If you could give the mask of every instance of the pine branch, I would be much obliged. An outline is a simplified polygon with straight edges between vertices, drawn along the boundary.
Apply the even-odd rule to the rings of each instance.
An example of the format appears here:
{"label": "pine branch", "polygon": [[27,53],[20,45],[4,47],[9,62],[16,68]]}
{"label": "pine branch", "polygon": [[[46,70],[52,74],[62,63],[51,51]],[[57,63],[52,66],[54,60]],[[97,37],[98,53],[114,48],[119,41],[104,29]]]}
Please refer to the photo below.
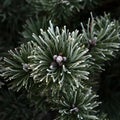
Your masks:
{"label": "pine branch", "polygon": [[84,120],[84,119],[87,120],[98,120],[97,116],[96,118],[96,113],[95,108],[100,104],[95,100],[97,97],[98,96],[93,94],[91,88],[86,89],[86,88],[84,89],[78,88],[75,90],[70,87],[66,87],[68,88],[64,88],[60,94],[60,95],[56,97],[58,98],[53,98],[53,102],[54,106],[53,109],[60,111],[58,112],[59,114],[57,119],[56,120]]}
{"label": "pine branch", "polygon": [[[85,84],[85,80],[89,80],[89,71],[92,75],[91,67],[91,63],[95,63],[97,65],[101,67],[103,62],[109,60],[115,51],[118,51],[119,47],[119,26],[117,26],[116,21],[112,22],[106,18],[102,17],[100,18],[92,19],[92,21],[89,20],[87,27],[87,31],[83,26],[83,33],[80,35],[78,30],[71,32],[64,27],[61,31],[58,27],[54,27],[50,21],[50,27],[45,31],[42,29],[40,29],[40,34],[36,32],[32,34],[32,38],[30,34],[28,34],[32,40],[26,45],[22,44],[18,51],[16,48],[15,52],[11,51],[9,52],[11,57],[9,58],[5,58],[4,60],[7,66],[3,76],[9,79],[11,84],[11,88],[15,88],[15,89],[19,90],[24,87],[28,90],[28,94],[31,100],[31,96],[35,97],[33,94],[36,94],[36,102],[42,110],[42,106],[47,110],[48,106],[48,111],[53,109],[58,111],[59,114],[57,119],[64,120],[68,119],[72,120],[77,119],[79,120],[84,119],[88,120],[103,119],[97,115],[96,110],[95,110],[99,103],[100,102],[96,102],[96,96],[91,90],[90,86]],[[37,28],[33,29],[33,25],[30,29],[32,31],[37,30]],[[72,102],[75,102],[77,106],[73,106]]]}
{"label": "pine branch", "polygon": [[29,88],[31,85],[33,81],[31,75],[30,77],[31,69],[29,64],[30,60],[28,58],[29,55],[30,57],[31,53],[32,48],[33,50],[31,43],[29,43],[26,45],[22,44],[20,48],[16,49],[15,50],[15,51],[10,50],[9,52],[10,56],[9,58],[4,58],[5,64],[6,67],[4,72],[3,72],[2,76],[4,76],[7,81],[10,81],[10,88],[14,89],[12,88],[14,88],[18,90],[19,90],[23,87],[27,88],[25,89],[29,89]]}
{"label": "pine branch", "polygon": [[90,55],[86,55],[86,54],[88,51],[88,49],[86,49],[80,44],[78,44],[78,42],[81,36],[78,35],[78,31],[76,30],[71,33],[64,27],[61,32],[57,26],[54,30],[54,28],[52,24],[50,24],[50,26],[47,31],[48,32],[44,32],[41,28],[41,35],[38,36],[34,34],[33,35],[34,39],[32,40],[37,42],[32,44],[36,45],[33,47],[35,48],[32,55],[28,58],[31,58],[32,62],[33,63],[29,66],[31,67],[33,71],[31,75],[32,75],[36,83],[38,83],[49,86],[50,84],[50,88],[52,88],[51,85],[56,85],[60,87],[61,87],[66,83],[72,84],[79,87],[81,79],[84,80],[89,78],[87,77],[89,73],[86,70],[87,67],[89,67],[88,62],[89,57],[90,59]]}
{"label": "pine branch", "polygon": [[[103,68],[104,62],[110,60],[113,56],[114,58],[116,54],[114,53],[117,52],[119,50],[120,46],[120,41],[119,43],[120,38],[119,33],[119,25],[118,21],[114,20],[110,20],[110,15],[105,14],[103,17],[97,17],[94,19],[92,15],[91,17],[91,21],[89,18],[86,30],[82,23],[82,31],[83,29],[82,37],[83,35],[82,41],[86,46],[89,50],[89,52],[92,56],[94,65],[93,64],[93,68],[96,68],[98,70],[104,69]],[[94,71],[93,69],[91,70]]]}

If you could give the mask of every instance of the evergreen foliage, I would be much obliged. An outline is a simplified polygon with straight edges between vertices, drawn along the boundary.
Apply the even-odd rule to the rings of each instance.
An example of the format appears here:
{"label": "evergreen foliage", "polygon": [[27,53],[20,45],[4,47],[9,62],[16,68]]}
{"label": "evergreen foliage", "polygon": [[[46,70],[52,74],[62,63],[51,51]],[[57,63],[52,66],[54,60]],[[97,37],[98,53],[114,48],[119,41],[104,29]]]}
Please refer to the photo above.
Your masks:
{"label": "evergreen foliage", "polygon": [[35,19],[30,18],[30,19],[27,20],[25,25],[23,26],[24,30],[22,33],[22,34],[24,38],[23,42],[27,41],[26,42],[33,40],[32,32],[33,33],[37,35],[41,34],[40,33],[40,28],[44,29],[45,31],[47,29],[49,21],[48,23],[48,21],[46,17],[42,17],[44,18],[37,16],[36,15]]}
{"label": "evergreen foliage", "polygon": [[98,119],[95,115],[96,111],[93,109],[99,105],[99,103],[95,101],[96,95],[93,95],[91,88],[87,89],[81,90],[81,88],[79,88],[75,90],[71,88],[66,87],[68,88],[64,90],[63,91],[56,99],[55,102],[55,109],[59,111],[60,115],[59,115],[58,119],[63,120],[83,120],[81,119],[90,120],[94,120]]}
{"label": "evergreen foliage", "polygon": [[82,30],[82,41],[89,50],[89,52],[88,53],[92,55],[92,62],[89,70],[91,71],[90,78],[95,81],[92,84],[97,80],[100,72],[102,72],[103,69],[104,71],[105,62],[110,60],[116,57],[116,53],[119,49],[120,45],[119,40],[120,42],[119,29],[119,22],[110,18],[110,14],[104,14],[104,16],[102,16],[94,18],[92,14],[91,15],[91,20],[89,17],[87,25],[84,28],[84,26],[81,22]]}
{"label": "evergreen foliage", "polygon": [[61,32],[57,26],[56,29],[54,29],[52,24],[50,24],[50,28],[48,28],[47,32],[44,32],[42,29],[41,32],[42,36],[39,36],[39,37],[33,33],[33,36],[35,40],[38,44],[38,46],[35,45],[35,49],[32,56],[28,57],[32,59],[32,64],[30,65],[33,71],[32,74],[34,80],[39,83],[40,82],[44,84],[53,85],[57,83],[58,85],[59,83],[59,87],[62,87],[65,83],[76,84],[76,86],[79,86],[80,82],[79,82],[82,78],[83,80],[88,79],[87,75],[89,74],[86,70],[87,67],[89,66],[88,63],[87,63],[90,56],[91,55],[84,55],[87,53],[88,49],[84,48],[79,42],[80,37],[77,30],[71,33],[64,27]]}
{"label": "evergreen foliage", "polygon": [[[100,2],[96,0],[47,0],[23,0],[17,5],[17,1],[9,0],[1,1],[2,5],[2,9],[0,9],[0,15],[1,21],[0,25],[3,30],[4,35],[0,35],[1,45],[6,44],[4,40],[10,36],[10,41],[8,43],[10,47],[5,48],[0,47],[1,52],[0,56],[7,56],[5,57],[0,57],[0,116],[2,120],[54,120],[119,120],[119,87],[120,86],[119,79],[119,59],[117,55],[119,54],[120,42],[120,26],[119,21],[110,18],[110,14],[105,14],[102,16],[94,17],[91,12],[91,18],[89,18],[87,24],[79,18],[75,20],[71,19],[73,18],[82,12],[86,15],[93,6]],[[21,39],[19,32],[22,25],[24,29],[22,33],[24,42],[19,47],[16,38]],[[106,63],[110,62],[113,59],[113,66],[108,71]],[[18,47],[13,50],[9,50],[8,54],[4,53],[7,49],[15,47],[18,46]],[[97,82],[101,86],[90,86]],[[114,78],[118,82],[108,82]],[[117,114],[111,113],[117,109],[118,110]],[[28,17],[32,17],[28,20],[27,20],[25,25],[23,25]],[[118,58],[117,63],[114,61],[116,56]],[[73,29],[77,25],[79,30]],[[11,46],[10,42],[14,42],[14,46]],[[116,105],[112,105],[115,101]],[[77,23],[72,23],[77,20]],[[116,86],[115,89],[112,85]],[[81,21],[81,27],[79,26]],[[12,23],[15,23],[12,27]],[[9,30],[11,31],[9,35]]]}
{"label": "evergreen foliage", "polygon": [[99,68],[100,70],[102,65],[103,66],[105,61],[109,60],[111,57],[115,56],[115,52],[119,50],[120,43],[119,42],[120,37],[119,34],[119,25],[118,21],[110,19],[110,15],[105,14],[104,16],[93,18],[93,16],[91,16],[92,18],[88,20],[87,29],[85,29],[82,23],[83,33],[83,41],[86,45],[87,48],[88,46],[89,52],[92,56],[94,60],[94,63],[96,63],[98,68],[98,64],[99,66],[98,70]]}
{"label": "evergreen foliage", "polygon": [[[94,108],[100,104],[94,100],[94,96],[89,88],[85,85],[85,81],[90,78],[87,77],[89,73],[87,70],[91,66],[89,49],[85,47],[85,43],[82,44],[83,34],[85,37],[86,33],[80,34],[77,30],[72,32],[72,33],[64,27],[60,32],[59,27],[54,28],[50,21],[50,26],[45,33],[41,28],[41,32],[39,36],[33,33],[33,40],[26,45],[21,46],[19,51],[15,50],[15,52],[11,51],[12,59],[5,58],[4,60],[6,63],[5,65],[7,66],[4,73],[2,75],[11,80],[12,88],[18,87],[18,90],[22,88],[22,86],[29,90],[29,85],[31,80],[35,87],[30,88],[32,95],[36,88],[43,96],[39,96],[37,100],[42,102],[39,97],[46,97],[47,103],[51,105],[49,109],[54,109],[57,107],[58,112],[61,114],[58,118],[62,120],[63,119],[90,119],[94,119],[92,120],[98,119],[96,115],[91,111],[95,112]],[[109,42],[108,50],[112,48],[118,49],[119,43],[117,45],[118,39],[118,32],[114,32],[117,33],[115,37],[117,40],[114,45],[113,41]],[[31,75],[33,79],[29,79]],[[109,35],[110,34],[106,35],[108,39]],[[57,103],[54,108],[54,103]],[[70,112],[72,110],[76,113]],[[117,31],[119,29],[113,29]],[[70,95],[69,97],[68,92],[69,91]],[[71,102],[75,102],[75,106],[73,103]],[[29,73],[29,68],[31,70]],[[115,25],[117,24],[112,24]]]}
{"label": "evergreen foliage", "polygon": [[32,81],[32,77],[30,77],[31,70],[30,69],[29,61],[28,56],[32,55],[31,54],[31,50],[33,49],[31,44],[29,43],[26,45],[22,44],[20,48],[16,49],[15,49],[14,53],[11,49],[9,52],[10,56],[9,58],[4,58],[5,63],[6,61],[6,66],[5,70],[3,74],[3,77],[4,75],[6,79],[11,81],[13,83],[9,83],[11,84],[10,87],[13,88],[17,88],[17,90],[19,90],[23,87],[26,87],[24,88],[29,89],[29,87],[30,87],[33,80]]}
{"label": "evergreen foliage", "polygon": [[54,24],[55,25],[61,26],[61,27],[65,25],[66,25],[72,28],[74,27],[75,29],[74,24],[71,23],[74,21],[74,15],[78,13],[79,14],[80,12],[80,15],[82,10],[86,10],[86,11],[90,8],[94,8],[95,4],[96,6],[99,0],[73,0],[75,1],[71,0],[27,0],[28,3],[34,8],[35,8],[35,10],[40,17],[42,16],[42,19],[44,16],[47,20],[47,21],[51,20]]}

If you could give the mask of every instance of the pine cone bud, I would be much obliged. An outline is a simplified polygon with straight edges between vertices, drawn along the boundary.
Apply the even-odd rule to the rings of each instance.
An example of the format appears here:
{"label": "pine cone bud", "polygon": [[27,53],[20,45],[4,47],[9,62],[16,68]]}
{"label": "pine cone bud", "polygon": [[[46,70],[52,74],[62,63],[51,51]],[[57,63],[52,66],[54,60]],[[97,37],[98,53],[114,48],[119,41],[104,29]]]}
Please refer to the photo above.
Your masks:
{"label": "pine cone bud", "polygon": [[92,47],[96,46],[96,40],[89,40],[89,45]]}
{"label": "pine cone bud", "polygon": [[56,62],[52,62],[50,66],[50,70],[51,68],[52,70],[56,68],[57,66]]}
{"label": "pine cone bud", "polygon": [[96,46],[96,40],[90,40],[88,41],[88,45],[89,53],[92,49],[93,48]]}
{"label": "pine cone bud", "polygon": [[63,57],[63,58],[64,63],[67,59],[66,57]]}
{"label": "pine cone bud", "polygon": [[57,55],[54,55],[53,58],[55,61],[57,57]]}
{"label": "pine cone bud", "polygon": [[22,62],[23,68],[23,70],[26,72],[28,72],[30,68],[29,64],[23,63]]}
{"label": "pine cone bud", "polygon": [[63,57],[61,56],[57,56],[56,61],[59,65],[63,60]]}

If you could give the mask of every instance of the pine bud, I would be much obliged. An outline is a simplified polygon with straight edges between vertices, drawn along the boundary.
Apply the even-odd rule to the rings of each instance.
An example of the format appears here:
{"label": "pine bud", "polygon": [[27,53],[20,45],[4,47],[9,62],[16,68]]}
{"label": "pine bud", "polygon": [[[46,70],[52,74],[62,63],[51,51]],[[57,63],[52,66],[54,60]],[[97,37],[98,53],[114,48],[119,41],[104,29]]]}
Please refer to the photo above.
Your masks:
{"label": "pine bud", "polygon": [[89,53],[92,49],[93,48],[96,46],[96,40],[89,40],[88,45]]}
{"label": "pine bud", "polygon": [[58,64],[62,62],[63,61],[63,57],[61,56],[57,56],[56,61]]}
{"label": "pine bud", "polygon": [[96,46],[96,40],[89,40],[89,45],[92,47]]}
{"label": "pine bud", "polygon": [[57,55],[54,55],[53,58],[55,61],[57,57]]}
{"label": "pine bud", "polygon": [[23,63],[22,62],[23,68],[23,70],[26,72],[28,72],[30,68],[29,64]]}
{"label": "pine bud", "polygon": [[52,70],[56,68],[57,66],[56,62],[52,62],[50,66],[50,70],[51,68]]}
{"label": "pine bud", "polygon": [[64,63],[67,59],[66,57],[63,57],[63,58]]}

